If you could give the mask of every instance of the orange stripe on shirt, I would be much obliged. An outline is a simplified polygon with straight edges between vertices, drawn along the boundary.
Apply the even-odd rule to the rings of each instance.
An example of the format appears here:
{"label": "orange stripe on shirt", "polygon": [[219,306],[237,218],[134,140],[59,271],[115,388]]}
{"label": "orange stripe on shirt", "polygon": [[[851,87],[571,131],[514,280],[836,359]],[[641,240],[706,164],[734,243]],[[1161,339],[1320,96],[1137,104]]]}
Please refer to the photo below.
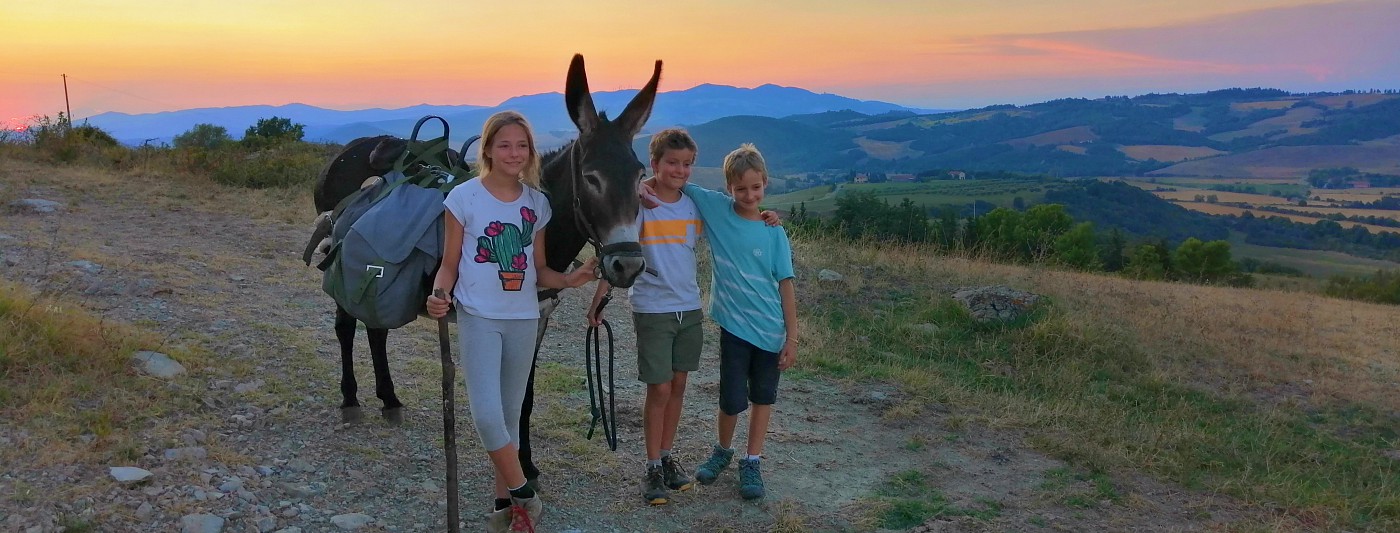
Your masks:
{"label": "orange stripe on shirt", "polygon": [[661,244],[686,244],[689,240],[685,237],[643,237],[641,241],[642,244],[652,245]]}
{"label": "orange stripe on shirt", "polygon": [[641,230],[641,235],[645,241],[648,237],[664,238],[669,237],[687,237],[690,233],[689,228],[693,226],[696,235],[700,234],[701,222],[697,219],[691,219],[689,220],[669,220],[645,221]]}

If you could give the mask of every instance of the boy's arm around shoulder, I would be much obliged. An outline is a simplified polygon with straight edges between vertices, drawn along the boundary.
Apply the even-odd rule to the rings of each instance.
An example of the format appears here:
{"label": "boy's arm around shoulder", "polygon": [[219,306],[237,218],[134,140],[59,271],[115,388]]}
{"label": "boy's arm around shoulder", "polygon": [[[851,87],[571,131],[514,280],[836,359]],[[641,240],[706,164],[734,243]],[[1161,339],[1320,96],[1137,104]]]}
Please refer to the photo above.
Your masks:
{"label": "boy's arm around shoulder", "polygon": [[794,278],[788,277],[779,281],[779,290],[783,311],[786,335],[784,344],[779,354],[779,370],[786,370],[795,364],[799,339],[795,292]]}
{"label": "boy's arm around shoulder", "polygon": [[780,353],[779,370],[785,370],[795,364],[799,337],[795,290],[795,275],[793,263],[793,254],[788,236],[782,227],[771,227],[769,231],[775,231],[777,254],[774,258],[773,275],[777,279],[784,319],[786,339]]}

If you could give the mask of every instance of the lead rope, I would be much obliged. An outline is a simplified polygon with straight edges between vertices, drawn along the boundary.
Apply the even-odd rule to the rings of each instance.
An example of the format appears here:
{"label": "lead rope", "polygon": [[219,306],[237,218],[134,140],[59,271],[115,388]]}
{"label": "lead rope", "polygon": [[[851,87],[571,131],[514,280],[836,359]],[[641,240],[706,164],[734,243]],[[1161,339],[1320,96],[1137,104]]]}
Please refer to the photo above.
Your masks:
{"label": "lead rope", "polygon": [[[601,319],[600,324],[607,335],[608,346],[606,384],[602,383],[604,379],[599,327],[590,325],[585,334],[585,365],[590,402],[591,421],[586,438],[591,440],[597,427],[601,423],[605,440],[612,451],[617,450],[617,441],[614,370],[615,366],[614,337],[613,331],[606,319]],[[596,258],[602,258],[601,246],[593,227],[582,214],[579,191],[582,172],[578,162],[579,145],[575,143],[570,149],[571,176],[578,178],[571,180],[575,223],[583,230],[587,242],[593,246]],[[611,300],[612,294],[610,289],[597,306],[596,313],[601,315],[602,311]]]}
{"label": "lead rope", "polygon": [[[589,391],[591,420],[587,438],[591,440],[597,425],[601,422],[604,436],[610,450],[616,451],[617,445],[614,368],[615,367],[613,331],[607,319],[600,319],[601,330],[606,331],[608,348],[607,361],[607,383],[604,387],[599,327],[590,325],[585,335],[585,365]],[[600,315],[613,296],[609,290],[597,306],[596,313]],[[602,401],[606,394],[606,406]]]}

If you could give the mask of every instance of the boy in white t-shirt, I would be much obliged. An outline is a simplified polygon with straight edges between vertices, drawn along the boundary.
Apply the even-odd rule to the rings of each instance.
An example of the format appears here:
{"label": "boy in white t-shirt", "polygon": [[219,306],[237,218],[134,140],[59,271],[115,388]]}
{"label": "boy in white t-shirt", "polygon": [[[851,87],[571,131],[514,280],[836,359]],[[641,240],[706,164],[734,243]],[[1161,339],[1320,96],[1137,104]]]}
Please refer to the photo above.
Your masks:
{"label": "boy in white t-shirt", "polygon": [[[697,281],[695,248],[701,233],[701,222],[694,203],[680,191],[688,182],[697,152],[696,144],[686,131],[679,129],[667,129],[653,135],[649,148],[653,177],[646,181],[659,200],[657,208],[640,210],[641,240],[644,257],[651,273],[642,274],[629,291],[637,340],[639,379],[647,384],[643,412],[644,439],[647,456],[647,466],[642,489],[644,500],[653,505],[668,504],[669,490],[687,490],[693,486],[693,481],[670,453],[678,427],[688,373],[698,369],[703,340],[700,293]],[[601,320],[597,307],[611,287],[601,279],[587,315],[590,325],[598,325]]]}

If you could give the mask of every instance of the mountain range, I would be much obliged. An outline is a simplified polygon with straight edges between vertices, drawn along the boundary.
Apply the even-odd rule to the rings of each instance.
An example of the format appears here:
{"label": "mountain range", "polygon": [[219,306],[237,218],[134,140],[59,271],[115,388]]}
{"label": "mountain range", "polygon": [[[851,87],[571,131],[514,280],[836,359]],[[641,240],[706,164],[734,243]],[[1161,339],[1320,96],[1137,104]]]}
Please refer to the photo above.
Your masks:
{"label": "mountain range", "polygon": [[1232,89],[1195,93],[1061,99],[1023,106],[1001,105],[961,111],[926,114],[898,111],[873,114],[847,110],[781,117],[731,116],[689,128],[701,148],[698,165],[715,167],[725,151],[741,142],[753,142],[763,151],[774,173],[826,171],[931,174],[953,170],[998,172],[1007,171],[1058,176],[1190,176],[1244,178],[1303,178],[1315,169],[1348,167],[1375,174],[1400,175],[1400,91],[1382,91],[1296,94],[1276,89]]}
{"label": "mountain range", "polygon": [[[277,116],[305,125],[305,141],[344,143],[359,137],[379,135],[408,136],[417,120],[426,115],[439,115],[449,121],[453,142],[459,142],[479,132],[485,119],[499,110],[515,110],[525,115],[535,128],[539,145],[544,148],[561,145],[578,134],[567,114],[561,92],[513,97],[495,106],[461,105],[420,105],[398,109],[332,110],[301,104],[207,108],[144,114],[104,113],[85,119],[129,145],[169,143],[173,137],[203,123],[225,127],[236,139],[259,119]],[[733,115],[776,117],[844,110],[873,114],[890,112],[927,113],[935,111],[909,108],[886,102],[860,100],[842,96],[768,84],[753,88],[705,84],[684,90],[659,93],[646,129],[651,132],[665,127],[698,125]],[[638,91],[633,89],[593,93],[595,107],[616,117]],[[435,127],[422,135],[440,135]]]}

